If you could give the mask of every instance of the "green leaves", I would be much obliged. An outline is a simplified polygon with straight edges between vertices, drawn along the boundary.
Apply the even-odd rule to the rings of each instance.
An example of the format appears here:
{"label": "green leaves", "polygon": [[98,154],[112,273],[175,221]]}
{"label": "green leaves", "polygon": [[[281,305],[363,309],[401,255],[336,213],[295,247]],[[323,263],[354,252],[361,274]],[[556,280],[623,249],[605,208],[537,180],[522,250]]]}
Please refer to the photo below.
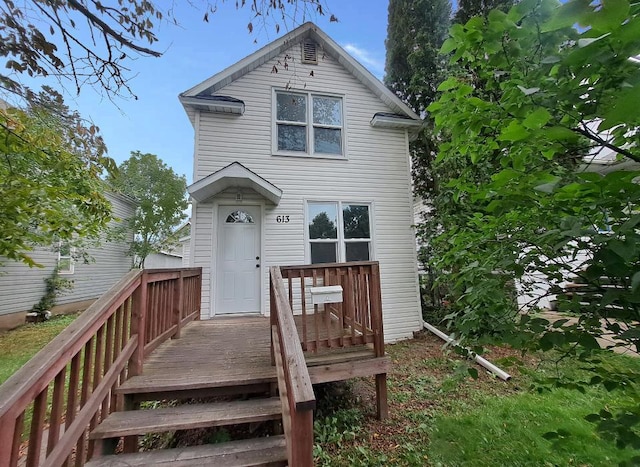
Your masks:
{"label": "green leaves", "polygon": [[139,207],[134,218],[130,220],[134,231],[136,235],[130,249],[131,253],[144,265],[145,258],[150,254],[171,247],[173,231],[186,216],[184,212],[187,207],[186,192],[186,178],[177,174],[154,154],[144,154],[139,151],[133,151],[129,159],[125,161],[120,165],[118,174],[109,178],[110,183],[116,188],[139,201]]}
{"label": "green leaves", "polygon": [[49,246],[60,240],[66,240],[78,246],[83,242],[98,238],[111,218],[111,206],[102,193],[104,189],[100,176],[110,159],[103,157],[104,145],[96,130],[85,127],[79,116],[45,95],[39,95],[42,106],[33,106],[26,110],[12,108],[0,111],[0,230],[4,234],[0,238],[0,257],[22,262],[30,266],[38,266],[29,255],[35,246]]}

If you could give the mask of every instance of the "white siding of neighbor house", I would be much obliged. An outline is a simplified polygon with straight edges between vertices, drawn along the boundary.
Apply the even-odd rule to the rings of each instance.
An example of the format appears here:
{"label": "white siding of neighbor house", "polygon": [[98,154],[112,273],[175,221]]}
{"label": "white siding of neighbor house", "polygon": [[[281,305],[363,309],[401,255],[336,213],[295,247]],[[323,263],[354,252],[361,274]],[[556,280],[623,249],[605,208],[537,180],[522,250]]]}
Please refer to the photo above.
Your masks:
{"label": "white siding of neighbor house", "polygon": [[[97,298],[106,291],[131,269],[132,263],[131,257],[126,254],[131,235],[124,242],[106,242],[97,247],[88,247],[87,252],[94,260],[88,264],[78,261],[74,264],[74,273],[60,276],[73,281],[73,288],[57,299],[57,304],[63,305]],[[35,267],[31,268],[21,263],[7,260],[0,270],[0,315],[28,311],[38,302],[45,292],[45,279],[49,277],[56,265],[58,256],[57,248],[36,248],[31,256],[37,263],[42,264],[43,268]],[[110,193],[104,194],[112,204],[115,217],[123,220],[133,216],[135,206],[131,201]]]}
{"label": "white siding of neighbor house", "polygon": [[[421,322],[417,284],[417,271],[407,135],[406,130],[373,128],[369,123],[375,113],[391,111],[382,101],[330,56],[319,51],[320,63],[315,65],[290,64],[288,70],[283,69],[284,53],[219,90],[216,94],[230,96],[245,101],[246,109],[244,116],[231,116],[198,111],[193,115],[196,131],[194,182],[237,161],[284,191],[279,205],[275,206],[252,192],[244,191],[242,204],[262,204],[264,208],[262,270],[263,312],[268,312],[268,267],[274,265],[295,265],[311,262],[305,255],[305,201],[334,201],[371,203],[373,231],[373,259],[380,261],[385,333],[387,341],[410,337],[419,328]],[[346,157],[342,159],[328,159],[271,155],[272,141],[272,100],[274,88],[287,89],[342,95],[346,137]],[[191,265],[203,267],[203,318],[210,317],[212,257],[215,253],[214,232],[218,203],[235,204],[236,190],[202,203],[194,203],[194,222],[192,226]],[[297,61],[301,52],[299,43],[286,52]],[[276,222],[277,215],[288,215],[291,221],[285,224]],[[278,73],[271,72],[274,65],[278,67]]]}
{"label": "white siding of neighbor house", "polygon": [[182,267],[189,267],[190,263],[190,257],[191,241],[190,237],[187,238],[181,241],[182,261]]}
{"label": "white siding of neighbor house", "polygon": [[153,253],[148,255],[145,259],[144,269],[152,269],[181,268],[183,260],[182,256],[178,254],[171,254],[160,252],[162,253]]}

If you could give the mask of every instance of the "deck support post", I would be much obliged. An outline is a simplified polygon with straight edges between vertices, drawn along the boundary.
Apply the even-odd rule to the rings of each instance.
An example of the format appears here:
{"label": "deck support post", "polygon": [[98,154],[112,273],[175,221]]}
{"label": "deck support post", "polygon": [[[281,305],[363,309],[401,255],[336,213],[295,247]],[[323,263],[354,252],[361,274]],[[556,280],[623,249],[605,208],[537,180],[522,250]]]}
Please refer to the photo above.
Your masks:
{"label": "deck support post", "polygon": [[385,420],[388,416],[388,405],[387,382],[386,373],[381,374],[377,374],[375,377],[376,392],[377,412],[377,416],[378,420]]}
{"label": "deck support post", "polygon": [[148,290],[147,279],[147,275],[146,271],[142,271],[140,284],[133,294],[133,314],[131,324],[131,336],[138,335],[138,341],[137,346],[131,358],[129,368],[129,377],[141,375],[143,371],[144,349],[146,341],[146,326],[147,304],[147,294]]}
{"label": "deck support post", "polygon": [[[123,453],[133,453],[138,452],[138,435],[133,435],[131,436],[127,436],[123,438]],[[123,409],[126,411],[135,410],[139,410],[141,404],[134,399],[133,395],[129,394],[124,396],[124,405]]]}

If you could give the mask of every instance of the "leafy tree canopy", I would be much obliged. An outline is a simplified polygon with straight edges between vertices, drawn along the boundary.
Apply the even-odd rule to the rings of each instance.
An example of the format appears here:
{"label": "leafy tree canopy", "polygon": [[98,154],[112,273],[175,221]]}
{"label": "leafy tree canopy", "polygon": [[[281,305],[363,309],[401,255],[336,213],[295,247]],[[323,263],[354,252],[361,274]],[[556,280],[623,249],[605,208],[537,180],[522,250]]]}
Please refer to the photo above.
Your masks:
{"label": "leafy tree canopy", "polygon": [[188,206],[186,198],[186,178],[177,174],[155,155],[133,151],[129,159],[123,162],[119,167],[118,173],[109,177],[109,181],[117,190],[138,200],[139,205],[135,215],[131,220],[131,225],[135,233],[135,237],[131,245],[130,253],[136,258],[139,267],[143,267],[145,259],[149,254],[160,251],[170,243],[174,229],[186,218],[185,210]]}
{"label": "leafy tree canopy", "polygon": [[[442,48],[461,71],[440,84],[441,98],[429,106],[441,138],[435,169],[441,188],[436,195],[436,223],[443,233],[433,239],[435,266],[444,273],[440,279],[451,286],[450,324],[464,336],[482,341],[494,338],[520,347],[577,352],[581,358],[592,362],[596,374],[589,384],[603,382],[607,388],[628,387],[638,376],[602,368],[592,357],[600,347],[596,339],[606,333],[614,337],[613,346],[629,345],[640,351],[640,334],[636,326],[640,318],[640,172],[614,170],[604,175],[584,169],[595,156],[608,152],[640,163],[639,128],[640,67],[634,58],[640,53],[640,5],[625,0],[585,1],[524,0],[506,13],[498,10],[453,26]],[[551,284],[548,294],[558,295],[559,308],[573,312],[578,319],[554,322],[519,314],[514,301],[514,281],[520,284],[520,292],[532,292],[538,280]],[[640,447],[640,440],[633,428],[640,419],[637,405],[616,417],[611,414],[591,417],[620,444]],[[582,282],[588,294],[561,294],[561,286],[566,279]],[[528,304],[535,309],[535,298]]]}
{"label": "leafy tree canopy", "polygon": [[93,126],[87,127],[77,113],[72,113],[59,101],[53,101],[40,94],[37,101],[25,110],[14,108],[0,108],[0,232],[0,257],[25,263],[31,266],[36,265],[29,254],[36,245],[48,246],[61,239],[79,245],[82,241],[96,238],[111,218],[111,205],[102,195],[103,187],[99,176],[105,168],[112,168],[112,161],[104,156],[104,144]]}

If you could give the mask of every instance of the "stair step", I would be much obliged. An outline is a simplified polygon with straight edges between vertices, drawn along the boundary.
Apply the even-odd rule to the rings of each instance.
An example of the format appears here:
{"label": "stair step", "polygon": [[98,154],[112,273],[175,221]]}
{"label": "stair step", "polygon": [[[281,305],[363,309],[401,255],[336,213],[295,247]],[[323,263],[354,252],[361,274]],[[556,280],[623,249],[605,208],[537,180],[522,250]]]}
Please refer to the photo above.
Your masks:
{"label": "stair step", "polygon": [[95,428],[90,435],[91,439],[103,439],[162,432],[238,424],[280,419],[282,411],[281,403],[279,398],[271,398],[201,404],[190,404],[164,408],[114,412]]}
{"label": "stair step", "polygon": [[237,394],[245,392],[243,388],[248,388],[247,392],[253,392],[253,387],[266,386],[277,381],[274,366],[250,372],[239,371],[235,374],[222,378],[208,367],[206,371],[191,371],[186,373],[180,370],[169,369],[161,373],[146,374],[139,376],[135,376],[129,379],[116,389],[116,393],[125,395],[134,394],[146,394],[177,395],[181,392],[217,389],[219,393]]}
{"label": "stair step", "polygon": [[283,466],[287,464],[286,444],[284,436],[274,436],[266,438],[259,438],[218,444],[195,446],[181,448],[152,451],[130,454],[113,455],[96,458],[84,465],[87,467],[100,467],[169,466],[173,467],[210,466],[238,467],[261,466]]}

